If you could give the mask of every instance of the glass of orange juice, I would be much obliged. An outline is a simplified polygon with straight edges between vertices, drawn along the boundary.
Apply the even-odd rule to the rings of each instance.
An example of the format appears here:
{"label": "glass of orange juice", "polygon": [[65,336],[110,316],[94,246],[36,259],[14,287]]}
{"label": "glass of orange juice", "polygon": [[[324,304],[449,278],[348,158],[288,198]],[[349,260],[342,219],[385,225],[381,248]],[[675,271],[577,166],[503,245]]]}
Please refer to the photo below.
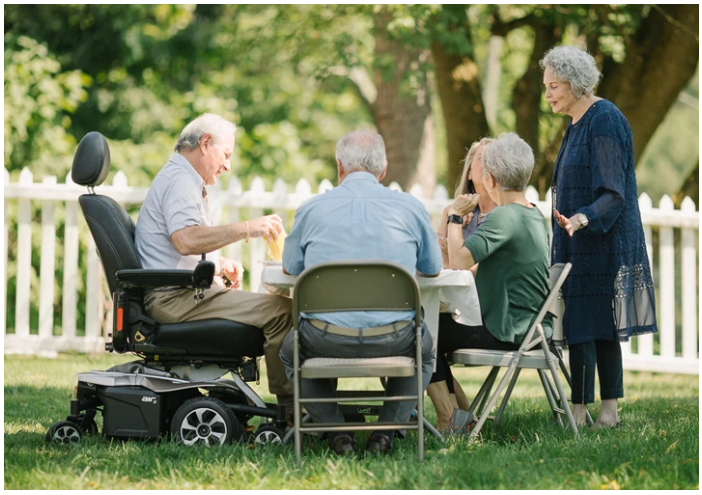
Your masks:
{"label": "glass of orange juice", "polygon": [[270,239],[267,244],[268,246],[267,255],[267,259],[274,261],[282,261],[282,257],[284,246],[284,242],[287,235],[284,228],[279,234],[278,239]]}

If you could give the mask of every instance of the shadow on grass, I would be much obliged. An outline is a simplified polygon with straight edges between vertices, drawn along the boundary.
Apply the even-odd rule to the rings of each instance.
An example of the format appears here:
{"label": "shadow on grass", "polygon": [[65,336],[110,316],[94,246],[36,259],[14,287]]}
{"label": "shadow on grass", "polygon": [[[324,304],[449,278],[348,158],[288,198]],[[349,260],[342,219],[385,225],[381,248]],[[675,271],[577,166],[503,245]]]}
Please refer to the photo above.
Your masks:
{"label": "shadow on grass", "polygon": [[[568,429],[560,429],[554,424],[545,398],[512,399],[500,424],[487,423],[478,442],[470,446],[461,438],[441,444],[429,434],[425,435],[425,462],[417,464],[416,436],[411,432],[406,439],[396,441],[391,455],[378,459],[364,458],[361,452],[369,432],[357,433],[358,456],[350,459],[339,459],[328,451],[326,442],[306,437],[303,446],[303,470],[295,470],[293,445],[260,448],[245,444],[210,449],[190,448],[163,440],[156,442],[106,440],[100,436],[86,437],[81,445],[64,447],[44,444],[46,428],[68,416],[71,391],[66,388],[24,385],[5,386],[5,486],[16,488],[250,488],[440,488],[599,488],[606,487],[639,488],[694,487],[699,481],[699,403],[697,398],[652,398],[624,401],[621,412],[622,430],[583,430],[576,439]],[[598,408],[593,407],[591,413],[597,418]]]}

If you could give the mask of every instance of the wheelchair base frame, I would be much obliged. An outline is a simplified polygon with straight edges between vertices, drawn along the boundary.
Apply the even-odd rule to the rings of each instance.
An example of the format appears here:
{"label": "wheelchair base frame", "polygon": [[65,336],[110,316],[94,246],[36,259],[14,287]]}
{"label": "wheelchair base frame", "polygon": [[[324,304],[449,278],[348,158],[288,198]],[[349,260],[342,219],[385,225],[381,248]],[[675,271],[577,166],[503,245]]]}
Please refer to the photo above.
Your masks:
{"label": "wheelchair base frame", "polygon": [[[79,442],[83,434],[98,433],[95,417],[98,411],[103,415],[103,426],[102,435],[107,438],[155,440],[168,434],[174,414],[183,403],[191,399],[201,397],[213,397],[223,402],[234,414],[249,435],[254,428],[247,423],[254,415],[262,418],[259,429],[275,427],[283,432],[286,424],[284,407],[264,402],[245,382],[256,380],[258,367],[255,360],[234,366],[215,364],[206,364],[201,361],[186,363],[160,362],[146,359],[124,363],[104,371],[94,371],[77,374],[76,398],[71,400],[69,417],[48,429],[47,441],[58,440],[52,432],[59,425],[70,424]],[[231,379],[223,378],[231,371]]]}

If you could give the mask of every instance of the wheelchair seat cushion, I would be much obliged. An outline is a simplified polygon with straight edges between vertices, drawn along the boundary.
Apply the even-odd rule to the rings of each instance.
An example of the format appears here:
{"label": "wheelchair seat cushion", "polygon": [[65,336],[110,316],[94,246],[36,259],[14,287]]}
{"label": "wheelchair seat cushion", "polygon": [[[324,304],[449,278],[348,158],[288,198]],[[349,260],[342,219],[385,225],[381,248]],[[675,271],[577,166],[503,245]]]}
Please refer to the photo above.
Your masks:
{"label": "wheelchair seat cushion", "polygon": [[200,356],[255,357],[263,355],[263,331],[259,328],[225,319],[205,319],[169,324],[160,324],[153,343],[160,346],[176,348],[185,350],[189,355]]}

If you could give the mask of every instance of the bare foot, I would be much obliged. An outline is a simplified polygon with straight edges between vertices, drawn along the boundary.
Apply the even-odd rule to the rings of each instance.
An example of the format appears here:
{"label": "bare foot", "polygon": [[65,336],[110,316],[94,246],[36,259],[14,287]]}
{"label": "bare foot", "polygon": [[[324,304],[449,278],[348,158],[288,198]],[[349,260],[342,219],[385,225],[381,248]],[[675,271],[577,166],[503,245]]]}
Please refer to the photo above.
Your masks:
{"label": "bare foot", "polygon": [[607,428],[616,427],[619,423],[618,411],[617,410],[618,403],[617,399],[602,400],[602,405],[596,422],[593,428]]}
{"label": "bare foot", "polygon": [[586,426],[587,419],[587,406],[584,404],[572,404],[572,410],[573,416],[577,427],[582,427]]}

